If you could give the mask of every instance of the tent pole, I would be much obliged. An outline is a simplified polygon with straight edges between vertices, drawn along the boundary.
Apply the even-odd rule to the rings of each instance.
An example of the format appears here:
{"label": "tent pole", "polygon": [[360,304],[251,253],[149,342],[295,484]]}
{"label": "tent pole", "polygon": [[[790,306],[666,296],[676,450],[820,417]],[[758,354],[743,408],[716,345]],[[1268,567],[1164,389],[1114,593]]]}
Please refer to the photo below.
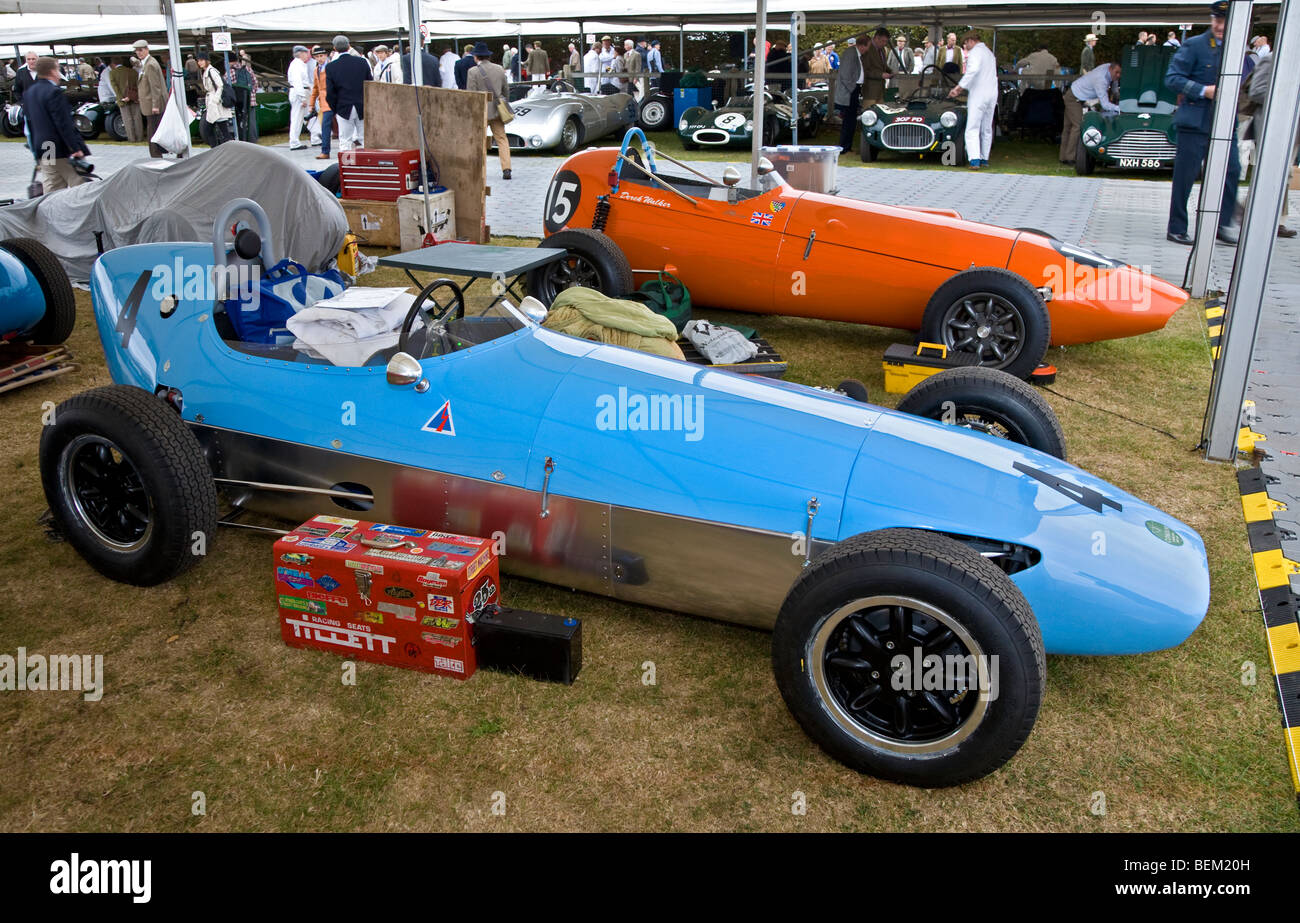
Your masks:
{"label": "tent pole", "polygon": [[[169,51],[169,75],[171,79],[172,91],[181,108],[182,119],[187,120],[188,110],[184,90],[184,65],[181,55],[181,48],[173,0],[162,0]],[[180,159],[189,157],[192,152],[188,120],[184,128],[185,146],[183,151],[177,154]]]}
{"label": "tent pole", "polygon": [[684,20],[679,19],[679,66],[678,70],[684,72]]}
{"label": "tent pole", "polygon": [[790,20],[790,39],[789,52],[791,64],[791,90],[790,95],[792,114],[792,143],[798,145],[798,88],[798,50],[799,22],[797,13],[791,13]]}
{"label": "tent pole", "polygon": [[432,234],[433,226],[429,198],[429,182],[426,158],[426,138],[420,100],[423,83],[423,58],[424,46],[420,29],[420,0],[410,0],[409,10],[410,16],[410,48],[412,83],[416,101],[417,115],[418,147],[423,205],[425,224],[425,235]]}
{"label": "tent pole", "polygon": [[[1300,76],[1295,69],[1272,68],[1259,146],[1259,154],[1249,191],[1225,307],[1226,314],[1219,360],[1215,367],[1203,430],[1207,459],[1229,461],[1236,457],[1239,427],[1270,264],[1291,165],[1291,156],[1300,110]],[[1284,47],[1289,59],[1300,36],[1300,0],[1283,0],[1279,10],[1273,54],[1277,56]],[[1229,23],[1239,14],[1233,7]]]}
{"label": "tent pole", "polygon": [[755,61],[753,104],[754,121],[751,143],[751,188],[758,189],[758,166],[761,155],[763,128],[765,94],[766,60],[767,0],[757,0],[757,11],[754,47]]}

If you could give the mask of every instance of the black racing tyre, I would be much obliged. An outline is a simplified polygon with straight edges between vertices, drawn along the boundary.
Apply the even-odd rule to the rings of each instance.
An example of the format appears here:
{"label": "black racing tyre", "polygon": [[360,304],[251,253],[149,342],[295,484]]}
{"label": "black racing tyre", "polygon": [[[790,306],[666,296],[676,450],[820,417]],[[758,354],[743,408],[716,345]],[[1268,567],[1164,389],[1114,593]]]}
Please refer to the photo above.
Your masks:
{"label": "black racing tyre", "polygon": [[112,384],[77,394],[59,405],[41,437],[39,459],[43,487],[55,523],[68,542],[101,574],[117,581],[146,587],[168,581],[196,564],[214,541],[217,520],[217,497],[212,475],[196,437],[171,407],[142,389]]}
{"label": "black racing tyre", "polygon": [[868,142],[866,128],[860,129],[860,139],[859,143],[860,153],[860,159],[864,162],[874,162],[878,159],[879,153],[878,149]]}
{"label": "black racing tyre", "polygon": [[83,139],[92,140],[98,137],[100,133],[93,120],[87,116],[78,113],[73,116],[74,126]]}
{"label": "black racing tyre", "polygon": [[560,139],[557,150],[566,156],[573,153],[580,144],[582,137],[582,131],[581,126],[576,118],[570,117],[565,122],[562,128]]}
{"label": "black racing tyre", "polygon": [[1042,360],[1050,341],[1050,317],[1041,294],[1020,275],[998,267],[978,267],[957,273],[937,289],[924,310],[921,327],[921,341],[944,344],[950,350],[971,352],[977,355],[981,365],[1000,369],[1022,379],[1028,378]]}
{"label": "black racing tyre", "polygon": [[954,165],[960,167],[966,165],[966,149],[964,133],[958,135],[953,139],[954,161]]}
{"label": "black racing tyre", "polygon": [[[836,545],[805,568],[783,604],[774,629],[772,659],[777,684],[790,711],[807,734],[828,753],[856,771],[923,788],[957,785],[988,775],[1012,757],[1028,737],[1040,708],[1046,677],[1044,650],[1038,624],[1028,603],[1009,576],[974,549],[948,536],[909,529],[888,529],[856,536]],[[938,657],[943,670],[929,670],[930,657]]]}
{"label": "black racing tyre", "polygon": [[531,270],[527,278],[527,291],[548,307],[561,290],[574,286],[582,286],[594,289],[610,297],[623,297],[634,290],[633,273],[627,259],[614,241],[602,232],[585,228],[573,228],[560,231],[544,239],[539,246],[568,250],[566,257]]}
{"label": "black racing tyre", "polygon": [[684,150],[694,151],[699,149],[699,144],[691,140],[683,139],[682,142]]}
{"label": "black racing tyre", "polygon": [[858,379],[845,379],[839,383],[836,390],[848,397],[861,403],[870,403],[868,390],[866,385]]}
{"label": "black racing tyre", "polygon": [[905,394],[896,409],[902,412],[976,430],[1036,449],[1064,460],[1066,456],[1066,440],[1059,420],[1050,406],[1034,388],[1023,381],[999,370],[982,367],[963,367],[943,370],[921,381]]}
{"label": "black racing tyre", "polygon": [[74,293],[66,272],[56,256],[43,244],[32,238],[11,238],[0,242],[0,246],[18,258],[34,276],[45,297],[45,313],[29,335],[35,343],[43,345],[56,345],[64,342],[72,332],[75,322],[76,313]]}
{"label": "black racing tyre", "polygon": [[107,114],[104,121],[105,129],[112,140],[123,142],[127,140],[124,119],[119,111],[114,111]]}
{"label": "black racing tyre", "polygon": [[670,127],[672,119],[671,101],[659,94],[648,96],[639,106],[638,124],[645,131],[663,131]]}
{"label": "black racing tyre", "polygon": [[771,146],[775,144],[779,129],[777,123],[774,119],[765,119],[761,139],[762,146]]}
{"label": "black racing tyre", "polygon": [[1077,145],[1075,165],[1076,174],[1081,176],[1090,175],[1095,171],[1096,161],[1088,152],[1080,135],[1080,137]]}

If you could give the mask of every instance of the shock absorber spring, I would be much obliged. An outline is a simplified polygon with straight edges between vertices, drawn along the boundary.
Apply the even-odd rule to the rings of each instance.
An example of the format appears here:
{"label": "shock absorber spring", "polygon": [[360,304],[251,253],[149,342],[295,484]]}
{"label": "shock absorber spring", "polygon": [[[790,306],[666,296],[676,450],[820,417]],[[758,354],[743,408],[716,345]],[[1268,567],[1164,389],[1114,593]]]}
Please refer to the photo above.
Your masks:
{"label": "shock absorber spring", "polygon": [[605,194],[598,197],[593,216],[592,229],[603,232],[605,229],[610,209],[609,197]]}

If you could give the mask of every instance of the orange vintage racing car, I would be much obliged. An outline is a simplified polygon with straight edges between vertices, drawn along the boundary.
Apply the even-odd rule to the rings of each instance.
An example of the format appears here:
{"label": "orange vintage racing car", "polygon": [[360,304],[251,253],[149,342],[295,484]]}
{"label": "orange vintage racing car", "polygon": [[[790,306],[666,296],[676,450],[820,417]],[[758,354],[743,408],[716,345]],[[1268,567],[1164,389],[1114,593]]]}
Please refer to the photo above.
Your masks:
{"label": "orange vintage racing car", "polygon": [[[918,331],[922,340],[977,354],[981,363],[1027,378],[1041,362],[1047,347],[1126,337],[1160,329],[1189,296],[1185,291],[1140,269],[1031,229],[1012,229],[966,220],[950,209],[888,205],[794,189],[766,162],[760,165],[760,189],[743,188],[739,171],[731,166],[720,182],[650,147],[638,129],[629,129],[621,148],[589,149],[567,158],[552,177],[544,202],[545,246],[567,248],[568,257],[532,272],[528,290],[547,304],[562,288],[582,284],[618,296],[669,266],[688,288],[697,306],[855,322]],[[661,172],[657,161],[669,161],[674,172]]]}

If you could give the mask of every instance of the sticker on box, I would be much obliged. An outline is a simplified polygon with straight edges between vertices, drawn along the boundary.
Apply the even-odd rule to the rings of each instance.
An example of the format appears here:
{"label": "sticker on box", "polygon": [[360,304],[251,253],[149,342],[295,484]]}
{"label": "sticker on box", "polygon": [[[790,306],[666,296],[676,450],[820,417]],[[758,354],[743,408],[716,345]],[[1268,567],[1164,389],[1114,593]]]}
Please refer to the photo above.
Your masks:
{"label": "sticker on box", "polygon": [[286,553],[281,555],[281,561],[288,564],[310,565],[314,559],[313,556],[300,553]]}
{"label": "sticker on box", "polygon": [[435,656],[434,660],[434,664],[436,668],[460,673],[464,673],[464,665],[463,661],[439,656]]}
{"label": "sticker on box", "polygon": [[381,602],[375,607],[379,610],[393,615],[400,619],[414,622],[417,618],[417,611],[414,607],[398,605],[394,603]]}
{"label": "sticker on box", "polygon": [[383,532],[411,536],[421,536],[425,534],[423,530],[409,528],[385,524],[377,524],[372,526],[370,531],[377,532]]}
{"label": "sticker on box", "polygon": [[317,585],[328,592],[332,592],[340,586],[339,582],[331,576],[327,574],[317,579]]}
{"label": "sticker on box", "polygon": [[459,556],[467,556],[473,554],[478,550],[476,546],[463,545],[436,541],[429,544],[426,550],[430,552],[445,554],[451,554]]}
{"label": "sticker on box", "polygon": [[336,646],[374,652],[378,644],[381,653],[386,654],[390,653],[390,646],[396,644],[396,638],[343,627],[329,628],[298,619],[286,618],[285,623],[293,628],[294,636]]}
{"label": "sticker on box", "polygon": [[423,617],[421,624],[426,627],[435,627],[446,630],[455,630],[460,623],[460,619],[441,616],[427,615]]}
{"label": "sticker on box", "polygon": [[358,520],[337,517],[326,515],[319,515],[314,517],[309,521],[326,523],[339,526],[354,527],[360,524]]}
{"label": "sticker on box", "polygon": [[454,613],[455,609],[455,603],[453,598],[449,596],[436,594],[428,594],[427,599],[427,607],[432,611],[446,613]]}
{"label": "sticker on box", "polygon": [[447,586],[447,581],[439,575],[433,572],[426,573],[415,578],[417,583],[425,587],[442,588]]}
{"label": "sticker on box", "polygon": [[445,646],[451,648],[456,647],[460,642],[462,638],[435,635],[427,632],[422,634],[422,639],[429,643]]}
{"label": "sticker on box", "polygon": [[377,611],[375,612],[363,612],[362,615],[365,621],[374,624],[378,624],[382,625],[384,622],[384,617],[382,613]]}
{"label": "sticker on box", "polygon": [[346,560],[344,565],[355,570],[365,571],[373,574],[382,575],[385,573],[383,565],[360,561],[352,560]]}
{"label": "sticker on box", "polygon": [[475,559],[469,564],[466,570],[466,580],[471,581],[486,567],[489,562],[491,554],[490,549],[486,549]]}
{"label": "sticker on box", "polygon": [[318,601],[285,595],[278,595],[279,605],[283,608],[321,615],[328,614],[325,604]]}
{"label": "sticker on box", "polygon": [[384,589],[384,593],[392,598],[405,599],[413,598],[414,592],[403,587],[397,586],[389,586]]}
{"label": "sticker on box", "polygon": [[305,598],[333,604],[345,608],[349,607],[349,603],[346,597],[309,590],[305,590],[301,593]]}
{"label": "sticker on box", "polygon": [[295,589],[300,589],[314,585],[314,580],[309,572],[287,567],[277,567],[277,580],[285,583]]}
{"label": "sticker on box", "polygon": [[349,552],[356,548],[356,544],[334,538],[318,538],[314,537],[302,539],[299,547],[309,547],[320,550],[331,551]]}

